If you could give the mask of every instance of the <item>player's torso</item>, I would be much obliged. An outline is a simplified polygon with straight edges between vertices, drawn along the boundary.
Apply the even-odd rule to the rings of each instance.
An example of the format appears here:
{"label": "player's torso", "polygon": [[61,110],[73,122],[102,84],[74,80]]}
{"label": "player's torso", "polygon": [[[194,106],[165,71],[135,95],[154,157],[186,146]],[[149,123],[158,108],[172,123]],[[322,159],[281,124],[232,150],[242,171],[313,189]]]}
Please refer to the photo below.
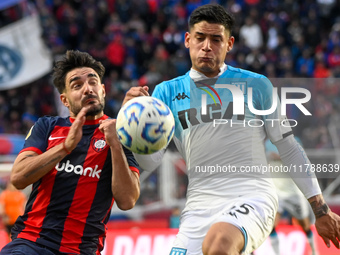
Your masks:
{"label": "player's torso", "polygon": [[[189,178],[188,199],[196,201],[200,204],[206,203],[207,199],[217,197],[225,198],[234,196],[237,189],[237,195],[248,194],[257,190],[271,193],[273,187],[271,181],[264,175],[252,172],[258,166],[257,171],[266,164],[263,142],[266,136],[264,121],[250,110],[248,98],[248,87],[255,86],[250,78],[244,77],[231,78],[222,76],[218,80],[194,82],[188,76],[184,79],[174,81],[167,89],[167,102],[173,113],[176,121],[175,142],[187,164]],[[259,101],[255,98],[258,92],[255,87],[251,103],[253,107],[259,109]],[[217,88],[223,84],[228,84],[229,88],[236,90],[237,96],[236,101],[230,89]],[[244,109],[239,114],[235,114],[234,109],[239,109],[241,104]],[[207,112],[201,112],[204,107]]]}
{"label": "player's torso", "polygon": [[[195,82],[188,78],[168,87],[170,91],[169,98],[169,105],[174,115],[176,123],[175,139],[182,149],[189,169],[195,166],[211,164],[230,165],[237,167],[265,163],[263,141],[265,137],[265,129],[264,120],[249,110],[249,105],[247,91],[248,78],[234,80],[229,78],[220,78],[216,80],[209,81]],[[236,98],[228,88],[217,88],[226,84],[236,89],[241,97]],[[255,108],[257,103],[256,99],[250,102]],[[241,104],[244,110],[238,109]],[[194,165],[190,166],[191,161]]]}
{"label": "player's torso", "polygon": [[[25,214],[18,222],[16,230],[18,237],[26,238],[65,252],[81,250],[84,236],[88,239],[96,238],[105,232],[104,224],[107,220],[107,216],[113,202],[111,188],[111,157],[108,157],[109,147],[106,143],[103,134],[98,129],[98,125],[84,125],[83,130],[83,137],[71,154],[65,157],[47,174],[40,180],[33,184],[33,189],[28,201]],[[60,118],[56,120],[45,120],[43,124],[34,127],[30,136],[26,141],[25,147],[29,150],[38,149],[43,153],[66,139],[71,123],[67,120]],[[97,249],[95,242],[93,248]],[[74,244],[69,244],[71,239]]]}
{"label": "player's torso", "polygon": [[[105,165],[111,164],[111,158],[107,157],[109,150],[109,146],[106,144],[104,134],[100,132],[97,125],[84,125],[83,130],[82,129],[83,135],[76,148],[68,155],[58,162],[54,168],[47,174],[43,177],[41,182],[35,184],[38,185],[51,185],[53,188],[51,195],[53,196],[54,191],[58,192],[58,196],[50,198],[56,201],[61,197],[64,203],[67,202],[71,203],[76,206],[78,202],[83,203],[92,199],[89,191],[96,190],[99,181],[111,176],[111,172],[106,170]],[[50,149],[65,140],[71,124],[67,121],[60,120],[59,122],[50,126],[50,132],[46,132],[47,138],[47,145],[46,151]],[[43,191],[46,190],[39,188]]]}

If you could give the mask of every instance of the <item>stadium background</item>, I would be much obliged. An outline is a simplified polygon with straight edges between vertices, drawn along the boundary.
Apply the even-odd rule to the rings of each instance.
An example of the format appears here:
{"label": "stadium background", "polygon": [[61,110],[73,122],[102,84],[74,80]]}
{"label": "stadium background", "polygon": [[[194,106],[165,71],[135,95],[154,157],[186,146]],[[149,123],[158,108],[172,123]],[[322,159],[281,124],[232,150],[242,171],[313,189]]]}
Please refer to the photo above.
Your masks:
{"label": "stadium background", "polygon": [[[148,85],[152,90],[157,83],[185,73],[191,67],[188,53],[183,44],[184,34],[187,29],[187,18],[196,7],[208,3],[221,3],[234,14],[236,24],[233,33],[236,40],[235,46],[226,59],[227,64],[261,73],[273,80],[274,85],[306,87],[313,95],[307,107],[314,117],[306,117],[296,108],[288,108],[288,117],[297,120],[299,124],[293,131],[300,138],[312,163],[340,164],[340,157],[340,93],[340,0],[299,1],[287,0],[272,0],[268,1],[252,0],[207,1],[203,0],[61,0],[0,0],[0,187],[4,189],[12,161],[21,148],[26,133],[36,120],[43,115],[64,115],[68,112],[60,105],[57,92],[51,82],[51,65],[68,49],[77,49],[88,52],[105,65],[107,71],[103,81],[107,92],[105,112],[112,117],[116,116],[125,93],[132,86]],[[112,211],[107,249],[103,254],[131,255],[167,254],[164,247],[170,243],[176,231],[168,228],[176,225],[176,209],[184,206],[187,181],[184,163],[171,144],[161,167],[151,173],[141,173],[141,196],[136,207],[131,211],[122,213],[116,207]],[[304,237],[299,228],[290,225],[291,219],[287,217],[281,221],[280,238],[287,242],[287,251],[281,254],[308,254],[309,245],[304,245]],[[319,181],[328,203],[334,211],[340,212],[340,179],[335,176],[322,176]],[[256,254],[272,254],[270,243],[266,242]],[[336,254],[329,250],[319,254]],[[318,240],[320,250],[325,246]],[[0,240],[6,240],[3,234]]]}

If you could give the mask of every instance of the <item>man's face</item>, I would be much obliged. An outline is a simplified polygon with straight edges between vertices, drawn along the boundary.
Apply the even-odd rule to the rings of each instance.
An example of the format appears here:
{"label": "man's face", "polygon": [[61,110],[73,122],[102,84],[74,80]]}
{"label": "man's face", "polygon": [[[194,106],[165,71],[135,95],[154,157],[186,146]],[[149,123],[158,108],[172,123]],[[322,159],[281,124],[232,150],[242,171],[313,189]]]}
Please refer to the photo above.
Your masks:
{"label": "man's face", "polygon": [[105,102],[105,86],[102,84],[98,75],[92,68],[83,67],[74,69],[67,74],[65,80],[65,91],[60,96],[61,99],[64,105],[69,108],[71,118],[72,117],[76,117],[77,115],[84,106],[91,105],[91,106],[87,113],[87,116],[93,116],[95,119],[102,116]]}
{"label": "man's face", "polygon": [[205,21],[201,21],[203,22],[196,23],[190,31],[185,34],[185,46],[189,48],[191,61],[192,61],[192,67],[193,69],[202,73],[208,77],[215,77],[219,72],[221,67],[224,62],[227,53],[232,49],[234,41],[234,37],[230,36],[230,32],[226,30],[224,26],[220,24],[212,24]]}

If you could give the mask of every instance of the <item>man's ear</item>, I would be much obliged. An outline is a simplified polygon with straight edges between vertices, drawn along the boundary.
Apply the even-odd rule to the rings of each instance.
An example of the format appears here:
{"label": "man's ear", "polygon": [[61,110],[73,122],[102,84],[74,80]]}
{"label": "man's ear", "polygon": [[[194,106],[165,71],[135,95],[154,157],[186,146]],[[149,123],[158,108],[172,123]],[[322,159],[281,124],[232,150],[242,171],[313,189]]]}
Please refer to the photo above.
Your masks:
{"label": "man's ear", "polygon": [[233,36],[230,36],[229,40],[228,38],[228,45],[227,52],[231,51],[233,47],[235,39]]}
{"label": "man's ear", "polygon": [[186,48],[190,48],[189,47],[190,34],[191,33],[187,32],[186,31],[185,36],[184,44]]}
{"label": "man's ear", "polygon": [[63,104],[68,108],[69,107],[69,103],[67,98],[63,92],[61,95],[60,93],[60,99]]}

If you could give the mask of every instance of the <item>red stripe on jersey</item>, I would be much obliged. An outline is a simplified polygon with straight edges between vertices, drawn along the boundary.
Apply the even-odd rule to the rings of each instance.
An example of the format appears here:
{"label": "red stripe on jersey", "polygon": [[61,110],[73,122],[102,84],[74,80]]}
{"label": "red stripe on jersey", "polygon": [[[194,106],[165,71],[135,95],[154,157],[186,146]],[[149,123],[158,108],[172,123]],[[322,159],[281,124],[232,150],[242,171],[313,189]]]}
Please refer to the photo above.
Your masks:
{"label": "red stripe on jersey", "polygon": [[[88,172],[92,172],[91,177],[84,172],[84,174],[80,176],[78,182],[70,209],[64,225],[64,229],[59,252],[73,252],[80,253],[79,246],[82,242],[81,238],[82,238],[88,214],[91,208],[92,202],[95,196],[98,182],[99,180],[94,174],[102,169],[106,159],[109,147],[106,143],[104,147],[97,148],[91,144],[89,147],[88,152],[83,167],[84,171],[88,168]],[[103,133],[97,128],[95,131],[91,142],[98,137],[98,140],[105,141]],[[98,153],[97,149],[102,153]],[[106,150],[106,154],[102,152]]]}
{"label": "red stripe on jersey", "polygon": [[46,213],[48,205],[49,205],[55,179],[57,171],[51,171],[44,176],[40,186],[38,188],[38,193],[32,207],[31,211],[27,213],[28,217],[25,223],[25,227],[22,232],[18,233],[18,238],[22,238],[27,239],[34,242],[40,237],[39,233],[40,233]]}
{"label": "red stripe on jersey", "polygon": [[65,140],[69,132],[70,127],[60,126],[55,126],[50,135],[48,139],[48,146],[46,150],[46,151],[55,146],[59,144]]}

